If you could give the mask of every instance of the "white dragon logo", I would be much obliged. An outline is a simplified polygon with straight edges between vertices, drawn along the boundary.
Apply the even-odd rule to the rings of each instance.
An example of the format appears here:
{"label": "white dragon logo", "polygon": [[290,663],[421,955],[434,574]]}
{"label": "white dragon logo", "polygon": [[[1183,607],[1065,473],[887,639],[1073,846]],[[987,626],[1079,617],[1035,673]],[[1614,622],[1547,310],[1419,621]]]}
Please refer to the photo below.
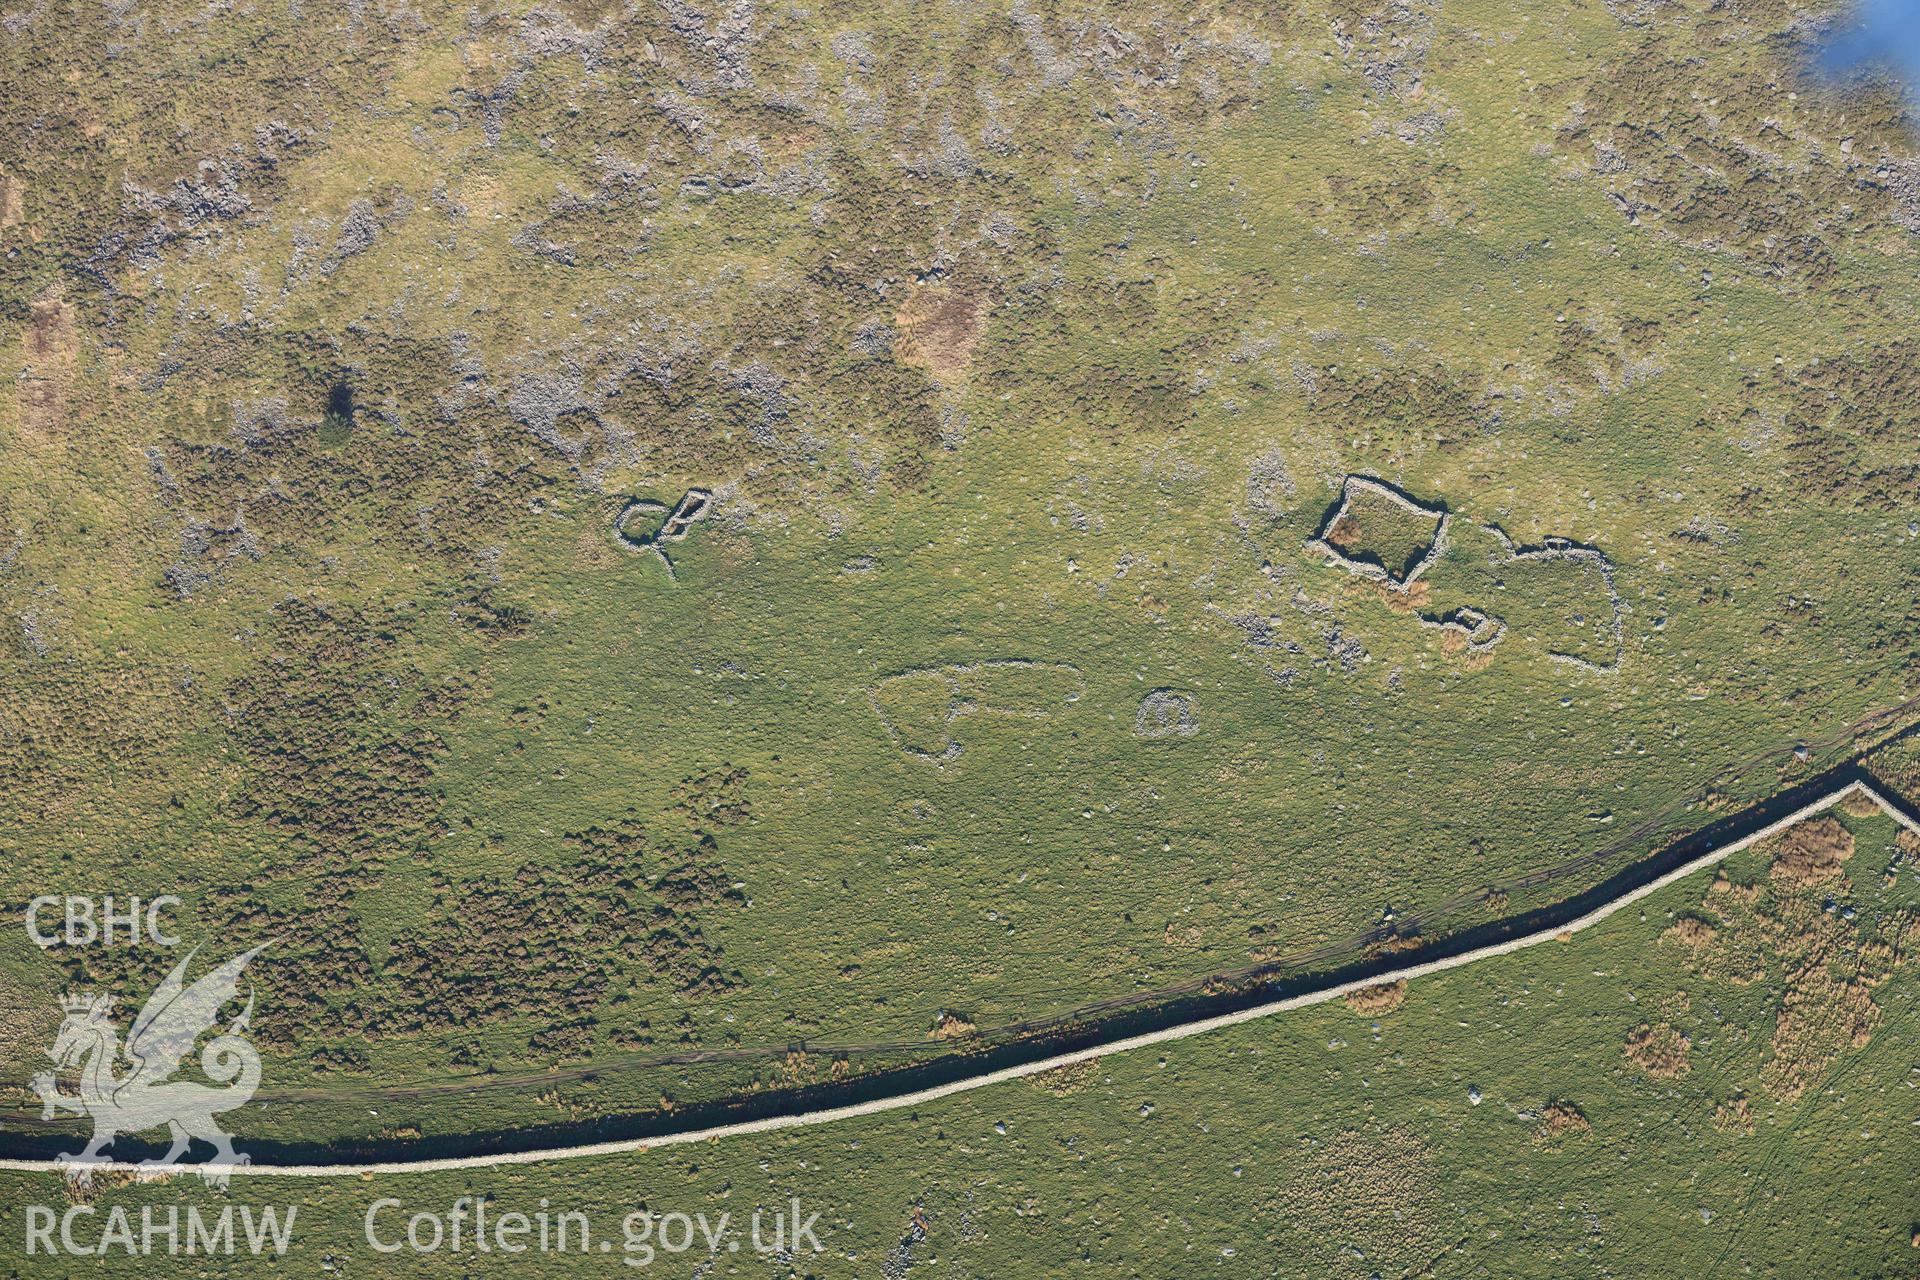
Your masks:
{"label": "white dragon logo", "polygon": [[[208,1042],[199,1059],[206,1076],[224,1088],[171,1078],[202,1035],[216,1025],[221,1008],[237,996],[240,976],[265,944],[235,957],[187,987],[182,980],[194,953],[190,951],[152,993],[128,1030],[124,1052],[112,1021],[113,999],[107,996],[68,995],[61,1002],[66,1015],[49,1054],[56,1070],[39,1075],[31,1082],[43,1103],[43,1119],[65,1110],[91,1116],[96,1129],[84,1150],[59,1157],[70,1179],[85,1184],[95,1168],[112,1163],[102,1152],[118,1135],[167,1126],[172,1144],[162,1157],[140,1163],[140,1170],[174,1167],[195,1137],[215,1147],[216,1160],[197,1167],[207,1184],[224,1188],[231,1168],[250,1163],[213,1119],[248,1102],[260,1084],[260,1055],[245,1035],[254,1008],[251,990],[245,1008],[226,1030]],[[55,1074],[78,1066],[78,1093],[62,1092]],[[131,1071],[115,1074],[123,1054]]]}

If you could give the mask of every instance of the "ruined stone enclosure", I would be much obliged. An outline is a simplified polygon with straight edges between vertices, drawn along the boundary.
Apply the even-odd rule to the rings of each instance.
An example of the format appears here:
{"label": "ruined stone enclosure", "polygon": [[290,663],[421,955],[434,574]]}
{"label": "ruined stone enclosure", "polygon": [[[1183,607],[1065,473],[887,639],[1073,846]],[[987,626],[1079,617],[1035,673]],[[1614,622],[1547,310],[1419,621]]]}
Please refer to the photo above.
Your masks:
{"label": "ruined stone enclosure", "polygon": [[[713,494],[706,489],[693,488],[688,490],[670,511],[664,504],[645,499],[634,499],[625,504],[613,521],[613,531],[617,543],[626,549],[649,552],[656,556],[666,568],[669,578],[677,580],[677,570],[663,543],[683,541],[693,525],[710,514],[714,506]],[[660,525],[651,533],[637,533],[628,527],[637,516],[666,514]]]}
{"label": "ruined stone enclosure", "polygon": [[1428,506],[1383,480],[1361,475],[1348,475],[1343,482],[1340,498],[1326,516],[1317,534],[1306,543],[1307,550],[1319,552],[1353,573],[1403,588],[1419,578],[1444,552],[1449,515],[1444,508]]}
{"label": "ruined stone enclosure", "polygon": [[1161,688],[1151,691],[1142,698],[1137,711],[1134,731],[1137,737],[1149,739],[1184,738],[1193,736],[1199,731],[1199,725],[1194,701],[1190,694],[1177,690]]}
{"label": "ruined stone enclosure", "polygon": [[953,760],[962,754],[963,744],[953,735],[960,722],[977,717],[1008,722],[1042,722],[1076,704],[1085,693],[1086,683],[1078,666],[1016,658],[915,669],[886,677],[867,692],[874,711],[897,748],[909,757],[936,763]]}

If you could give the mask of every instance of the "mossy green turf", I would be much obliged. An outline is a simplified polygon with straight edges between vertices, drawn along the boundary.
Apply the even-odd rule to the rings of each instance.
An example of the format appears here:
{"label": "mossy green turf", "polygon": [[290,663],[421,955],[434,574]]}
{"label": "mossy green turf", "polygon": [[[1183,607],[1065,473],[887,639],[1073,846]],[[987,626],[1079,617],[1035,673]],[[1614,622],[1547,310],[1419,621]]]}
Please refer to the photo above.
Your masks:
{"label": "mossy green turf", "polygon": [[[504,19],[464,55],[464,10],[378,43],[363,96],[318,145],[260,177],[258,216],[112,268],[126,293],[85,293],[84,245],[53,207],[62,160],[26,172],[28,206],[61,245],[8,268],[10,363],[44,368],[32,304],[57,283],[79,302],[67,417],[29,421],[24,382],[0,418],[5,525],[23,532],[1,590],[17,791],[0,819],[4,893],[183,892],[188,938],[227,921],[221,891],[303,910],[335,865],[241,800],[272,790],[278,758],[234,707],[326,648],[274,629],[290,598],[357,619],[350,634],[374,647],[341,670],[326,668],[350,742],[379,743],[340,768],[343,787],[379,763],[418,808],[373,851],[357,846],[332,952],[260,962],[263,1026],[275,1019],[276,981],[338,1008],[394,1008],[400,1028],[377,1036],[319,1018],[268,1060],[268,1088],[352,1092],[494,1069],[508,1075],[682,1048],[926,1038],[943,1013],[985,1028],[1161,987],[1347,937],[1378,923],[1602,843],[1717,779],[1723,798],[1758,797],[1798,774],[1774,765],[1722,771],[1801,740],[1845,748],[1846,725],[1912,692],[1916,547],[1911,496],[1854,501],[1791,423],[1840,357],[1898,365],[1915,253],[1882,194],[1859,226],[1825,229],[1828,275],[1680,222],[1628,221],[1574,131],[1621,69],[1705,50],[1696,82],[1729,86],[1729,130],[1778,113],[1789,182],[1830,162],[1841,136],[1905,154],[1886,97],[1788,100],[1790,57],[1765,43],[1785,9],[1734,32],[1686,7],[1660,26],[1622,26],[1604,7],[1452,6],[1426,48],[1420,103],[1370,87],[1361,11],[1288,15],[1247,93],[1170,99],[1174,150],[1111,135],[1086,82],[1032,110],[1033,133],[954,192],[836,118],[808,126],[832,147],[836,200],[687,194],[688,151],[658,156],[659,206],[613,224],[631,244],[592,240],[592,219],[559,194],[594,188],[593,149],[657,107],[629,105],[579,59],[540,55],[523,98],[500,103],[505,133],[438,128],[439,112],[512,44]],[[751,816],[715,838],[717,865],[744,902],[699,917],[730,982],[697,996],[634,962],[593,1010],[585,1049],[542,1047],[553,1014],[531,1002],[456,1028],[414,1028],[384,967],[395,941],[457,924],[462,886],[570,862],[568,838],[631,810],[655,824],[690,777],[743,768]],[[626,423],[647,448],[577,464],[537,444],[499,404],[460,406],[469,357],[490,369],[548,369],[681,330],[740,366],[815,327],[838,339],[912,287],[858,296],[821,283],[877,266],[901,275],[935,259],[926,203],[957,220],[1006,207],[1026,245],[983,288],[994,296],[970,380],[936,388],[892,361],[816,354],[813,443],[763,457],[749,443],[765,422],[731,401],[703,418],[664,395]],[[1620,670],[1596,675],[1553,661],[1589,599],[1507,582],[1525,601],[1434,573],[1435,602],[1487,610],[1514,625],[1490,659],[1464,657],[1375,590],[1302,549],[1347,473],[1377,473],[1460,518],[1535,546],[1549,535],[1601,547],[1625,605]],[[874,689],[901,673],[1013,659],[1075,668],[1084,691],[1041,715],[960,715],[950,761],[902,751],[875,710]],[[145,447],[165,441],[190,493],[248,501],[292,475],[299,519],[182,597],[161,583],[186,517],[223,522],[229,505],[182,513],[157,482]],[[350,431],[334,420],[230,483],[236,402],[273,395],[317,420],[330,380],[373,369]],[[671,548],[677,580],[653,556],[619,547],[610,522],[627,497],[733,484],[727,508]],[[4,1046],[10,1080],[30,1076],[73,976],[12,935],[5,964],[25,1003]],[[297,272],[302,226],[361,197],[414,209],[317,276]],[[404,1119],[313,1107],[309,1137],[411,1127],[441,1135],[477,1124],[465,1101],[412,1106]],[[173,176],[126,99],[86,163]],[[924,40],[905,10],[843,15],[932,74],[962,56]],[[633,1080],[614,1108],[739,1087],[751,1069]],[[1149,689],[1194,698],[1199,732],[1141,738],[1135,713]],[[581,218],[580,261],[566,267],[514,238],[547,218]],[[535,1089],[512,1090],[480,1112],[489,1123],[536,1123],[555,1114]],[[108,72],[39,30],[13,65]],[[114,963],[100,976],[135,1000],[172,962],[158,953]],[[1845,460],[1862,478],[1912,460],[1874,433]],[[382,485],[377,460],[430,456],[429,480]],[[1434,106],[1444,126],[1403,141],[1388,118]],[[249,268],[286,279],[278,310],[248,298]],[[798,67],[834,32],[783,30]],[[966,421],[950,446],[898,425]],[[482,603],[517,619],[502,635],[472,623]],[[1249,478],[1276,451],[1294,489]],[[225,91],[272,106],[272,75]],[[1024,57],[1018,33],[956,26]],[[1007,75],[1025,93],[1044,78],[1022,61]],[[520,973],[503,959],[494,983],[511,1001]],[[456,685],[458,714],[420,709]]]}
{"label": "mossy green turf", "polygon": [[[1866,1044],[1841,1050],[1796,1101],[1771,1100],[1762,1087],[1784,969],[1745,985],[1693,971],[1686,950],[1661,934],[1701,907],[1712,872],[1680,882],[1585,934],[1412,983],[1398,1009],[1361,1015],[1342,1004],[1314,1007],[1162,1048],[1111,1056],[1055,1093],[1026,1081],[998,1085],[901,1114],[630,1156],[481,1171],[307,1181],[239,1177],[224,1195],[186,1178],[156,1186],[101,1188],[83,1243],[115,1206],[165,1205],[298,1205],[294,1247],[277,1268],[308,1272],[328,1258],[345,1273],[447,1274],[449,1257],[371,1256],[362,1236],[365,1212],[381,1196],[443,1216],[458,1196],[490,1196],[493,1213],[580,1210],[619,1247],[621,1217],[635,1209],[747,1217],[801,1199],[828,1251],[782,1263],[724,1254],[706,1275],[890,1276],[918,1211],[928,1234],[907,1253],[913,1273],[994,1276],[1569,1277],[1635,1275],[1874,1277],[1908,1273],[1920,1203],[1910,1176],[1920,1112],[1920,1018],[1910,964],[1875,994],[1885,1016]],[[1872,922],[1920,903],[1920,880],[1909,865],[1887,886],[1880,873],[1895,854],[1892,822],[1848,817],[1860,845],[1833,891]],[[0,1255],[24,1274],[54,1274],[79,1264],[23,1256],[26,1204],[67,1204],[58,1177],[0,1177]],[[1651,1078],[1623,1052],[1631,1031],[1668,1011],[1685,992],[1690,1071],[1676,1079]],[[88,1274],[262,1274],[248,1259],[87,1262]],[[601,1274],[607,1258],[492,1256],[485,1275]],[[1542,1138],[1547,1111],[1570,1106],[1591,1127]],[[1766,880],[1764,857],[1742,854],[1728,869],[1736,883]],[[707,1261],[704,1250],[653,1263],[662,1274],[686,1274]],[[1727,1121],[1726,1105],[1747,1098],[1754,1131]],[[405,1229],[390,1207],[378,1221],[383,1242]],[[1859,958],[1846,949],[1828,958],[1843,969]]]}

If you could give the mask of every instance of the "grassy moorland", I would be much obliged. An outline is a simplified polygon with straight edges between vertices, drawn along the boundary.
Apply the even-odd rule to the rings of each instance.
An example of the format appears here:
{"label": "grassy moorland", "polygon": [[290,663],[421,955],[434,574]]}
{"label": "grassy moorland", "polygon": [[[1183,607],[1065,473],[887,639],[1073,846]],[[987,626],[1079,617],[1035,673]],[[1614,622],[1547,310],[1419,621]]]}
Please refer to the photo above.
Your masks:
{"label": "grassy moorland", "polygon": [[[1884,1276],[1910,1273],[1920,1209],[1910,1174],[1920,1106],[1920,1007],[1916,1009],[1911,936],[1920,908],[1915,844],[1878,812],[1837,812],[1666,890],[1581,936],[1365,996],[946,1100],[908,1113],[655,1153],[460,1173],[309,1180],[239,1177],[224,1195],[187,1178],[160,1185],[100,1184],[74,1231],[91,1248],[117,1206],[137,1225],[142,1205],[294,1210],[294,1233],[280,1269],[403,1276],[605,1274],[612,1256],[647,1261],[638,1227],[631,1254],[623,1225],[632,1213],[730,1216],[741,1250],[656,1252],[644,1274],[844,1277],[967,1276],[1595,1277],[1626,1274]],[[461,1196],[487,1196],[490,1216],[585,1213],[590,1248],[514,1255],[373,1254],[364,1234],[370,1210],[380,1244],[400,1243],[412,1213],[446,1215]],[[68,1192],[59,1177],[0,1178],[6,1263],[33,1271],[48,1260],[24,1254],[26,1205],[66,1212]],[[825,1250],[779,1259],[756,1256],[747,1233],[754,1208],[785,1210],[798,1196]],[[128,1261],[109,1250],[86,1274],[257,1274],[263,1263],[215,1257]]]}
{"label": "grassy moorland", "polygon": [[[1823,90],[1799,71],[1809,33],[1796,9],[1349,5],[759,10],[310,5],[206,10],[156,3],[23,11],[1,49],[0,219],[0,895],[180,893],[184,936],[221,952],[275,939],[256,967],[266,1088],[303,1102],[246,1117],[259,1134],[444,1133],[659,1106],[859,1065],[788,1060],[795,1042],[922,1044],[1292,955],[1612,841],[1652,816],[1677,829],[1849,751],[1853,723],[1913,694],[1916,511],[1913,140],[1891,92]],[[0,1069],[20,1107],[69,986],[141,997],[176,958],[160,951],[36,950],[17,928],[0,937]],[[1449,513],[1449,547],[1408,591],[1385,588],[1306,550],[1350,474],[1374,475]],[[629,499],[672,503],[697,486],[716,503],[661,559],[614,534]],[[1192,732],[1145,733],[1142,701],[1173,691],[1191,708]],[[523,1087],[421,1093],[374,1116],[366,1091],[548,1077]],[[711,1048],[760,1054],[709,1068],[643,1064]]]}

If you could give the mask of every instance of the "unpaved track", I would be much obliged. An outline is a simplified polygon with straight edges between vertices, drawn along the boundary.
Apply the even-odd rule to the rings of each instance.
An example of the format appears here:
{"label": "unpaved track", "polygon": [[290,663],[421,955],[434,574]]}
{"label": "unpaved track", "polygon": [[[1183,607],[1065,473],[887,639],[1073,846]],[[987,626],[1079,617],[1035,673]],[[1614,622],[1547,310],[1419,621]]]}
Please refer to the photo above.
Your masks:
{"label": "unpaved track", "polygon": [[[981,1045],[1033,1039],[1229,986],[1236,987],[1331,967],[1407,936],[1439,936],[1455,917],[1481,915],[1493,895],[1534,892],[1593,870],[1630,851],[1659,840],[1677,818],[1705,801],[1711,792],[1757,766],[1785,767],[1804,746],[1822,757],[1920,709],[1920,697],[1869,714],[1824,739],[1780,744],[1722,768],[1707,784],[1668,803],[1602,845],[1565,858],[1561,862],[1463,890],[1449,898],[1402,912],[1395,920],[1353,936],[1303,948],[1231,970],[1207,973],[1173,983],[1090,1001],[1034,1018],[980,1027],[968,1043]],[[653,1054],[608,1055],[584,1066],[518,1074],[488,1072],[388,1084],[263,1090],[255,1095],[255,1102],[304,1104],[365,1100],[362,1105],[579,1082],[617,1070],[634,1071],[718,1063],[777,1063],[796,1048],[814,1057],[916,1059],[931,1047],[923,1040],[881,1042],[818,1042],[689,1049]]]}
{"label": "unpaved track", "polygon": [[[1829,808],[1856,793],[1866,797],[1918,836],[1920,823],[1866,782],[1855,778],[1740,838],[1710,849],[1647,882],[1619,894],[1572,921],[1444,957],[1328,985],[1227,1013],[1188,1021],[1136,1035],[1089,1044],[1055,1056],[980,1073],[934,1086],[844,1105],[632,1139],[533,1150],[347,1164],[254,1164],[223,1166],[235,1174],[277,1177],[343,1177],[457,1170],[538,1163],[562,1159],[639,1153],[652,1149],[813,1126],[922,1106],[946,1097],[1115,1054],[1164,1044],[1303,1007],[1328,1002],[1379,984],[1420,979],[1492,956],[1509,954],[1589,928],[1623,908]],[[60,1165],[48,1159],[3,1159],[0,1170],[58,1172]],[[135,1172],[133,1162],[112,1162],[95,1169]],[[184,1165],[173,1175],[209,1169],[208,1165]]]}

